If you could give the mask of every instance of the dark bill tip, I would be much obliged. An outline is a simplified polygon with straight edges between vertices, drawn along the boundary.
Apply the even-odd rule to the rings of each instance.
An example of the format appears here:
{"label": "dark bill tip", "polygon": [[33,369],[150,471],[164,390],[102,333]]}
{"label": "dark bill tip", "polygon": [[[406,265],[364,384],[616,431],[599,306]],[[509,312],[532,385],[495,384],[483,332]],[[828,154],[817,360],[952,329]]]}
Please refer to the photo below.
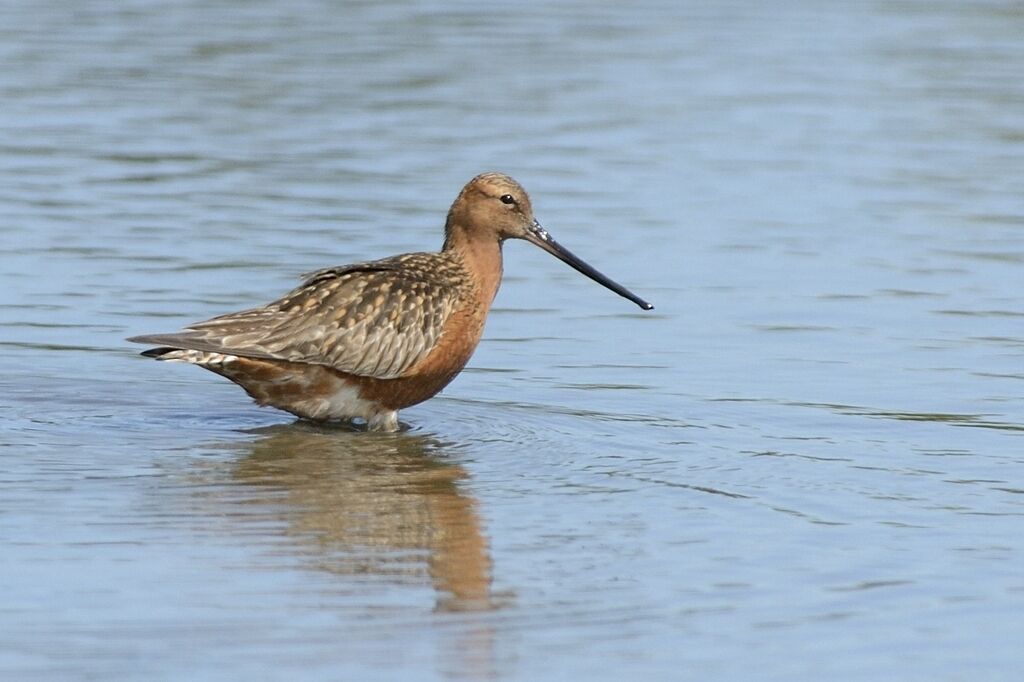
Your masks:
{"label": "dark bill tip", "polygon": [[547,231],[542,228],[539,223],[534,222],[527,231],[526,240],[541,248],[596,282],[634,303],[644,310],[652,310],[654,306],[627,289],[601,273],[554,240]]}

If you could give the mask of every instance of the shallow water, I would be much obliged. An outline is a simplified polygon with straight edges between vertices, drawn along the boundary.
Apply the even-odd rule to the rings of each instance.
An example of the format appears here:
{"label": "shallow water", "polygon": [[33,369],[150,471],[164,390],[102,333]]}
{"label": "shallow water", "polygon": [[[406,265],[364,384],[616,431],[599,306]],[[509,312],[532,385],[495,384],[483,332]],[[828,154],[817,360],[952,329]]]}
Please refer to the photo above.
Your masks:
{"label": "shallow water", "polygon": [[[791,679],[1011,680],[1019,675],[1024,606],[1024,78],[1024,15],[1013,3],[640,3],[527,3],[487,12],[476,3],[50,2],[0,8],[0,541],[0,677],[12,679]],[[389,436],[316,428],[252,405],[238,388],[201,370],[143,360],[124,339],[271,300],[309,269],[437,246],[445,210],[465,180],[490,168],[513,173],[531,192],[539,219],[560,241],[658,306],[646,314],[524,243],[507,244],[505,282],[472,365],[438,398],[401,414],[409,430]]]}

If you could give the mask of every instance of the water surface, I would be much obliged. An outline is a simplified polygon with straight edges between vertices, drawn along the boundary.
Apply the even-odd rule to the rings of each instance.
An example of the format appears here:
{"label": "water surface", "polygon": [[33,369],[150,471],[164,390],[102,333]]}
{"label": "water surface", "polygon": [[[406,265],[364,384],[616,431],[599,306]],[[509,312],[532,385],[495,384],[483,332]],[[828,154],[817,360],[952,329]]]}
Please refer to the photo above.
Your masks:
{"label": "water surface", "polygon": [[[69,2],[54,0],[0,8],[0,543],[0,677],[7,679],[792,679],[1011,680],[1019,676],[1024,618],[1024,174],[1024,15],[1011,2],[851,3],[535,3],[482,11],[479,3]],[[316,428],[252,405],[238,388],[201,370],[143,360],[124,339],[271,300],[315,268],[439,246],[444,213],[463,182],[484,169],[510,172],[530,190],[539,219],[562,243],[658,306],[645,314],[523,242],[506,245],[506,279],[471,367],[438,398],[401,414],[409,430],[392,436]]]}

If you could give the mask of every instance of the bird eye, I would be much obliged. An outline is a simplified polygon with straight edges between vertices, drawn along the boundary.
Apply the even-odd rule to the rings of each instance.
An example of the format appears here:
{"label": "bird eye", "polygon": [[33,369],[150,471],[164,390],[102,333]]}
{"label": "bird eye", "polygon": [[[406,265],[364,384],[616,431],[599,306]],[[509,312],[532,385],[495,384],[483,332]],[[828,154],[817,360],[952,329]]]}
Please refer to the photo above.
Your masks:
{"label": "bird eye", "polygon": [[500,197],[501,202],[507,205],[511,205],[516,203],[514,197],[509,194],[505,194]]}

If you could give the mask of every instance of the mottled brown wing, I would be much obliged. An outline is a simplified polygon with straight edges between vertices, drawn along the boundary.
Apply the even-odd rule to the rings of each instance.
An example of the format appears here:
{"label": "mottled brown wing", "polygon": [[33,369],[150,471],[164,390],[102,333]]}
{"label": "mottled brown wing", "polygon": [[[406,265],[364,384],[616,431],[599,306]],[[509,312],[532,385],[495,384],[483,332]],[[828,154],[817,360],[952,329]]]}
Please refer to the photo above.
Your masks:
{"label": "mottled brown wing", "polygon": [[348,373],[382,379],[396,378],[428,354],[438,341],[446,320],[456,307],[457,292],[431,275],[429,267],[417,268],[391,259],[315,272],[299,287],[282,298],[263,307],[225,315],[191,325],[178,334],[137,337],[131,340],[238,355],[327,365]]}

